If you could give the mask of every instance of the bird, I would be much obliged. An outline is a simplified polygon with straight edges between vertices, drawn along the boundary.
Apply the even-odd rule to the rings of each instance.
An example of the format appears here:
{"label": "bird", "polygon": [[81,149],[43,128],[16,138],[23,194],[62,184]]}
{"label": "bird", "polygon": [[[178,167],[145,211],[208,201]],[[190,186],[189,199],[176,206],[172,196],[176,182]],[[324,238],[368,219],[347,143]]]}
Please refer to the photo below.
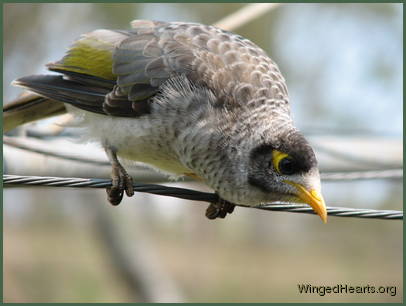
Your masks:
{"label": "bird", "polygon": [[112,166],[112,184],[107,190],[108,202],[117,206],[125,195],[134,195],[133,180],[122,164],[124,160],[141,162],[167,175],[190,176],[201,180],[216,192],[220,199],[217,203],[211,203],[205,215],[210,219],[223,218],[234,210],[235,205],[258,206],[277,201],[309,204],[322,221],[327,223],[327,210],[321,192],[320,178],[316,156],[310,144],[295,126],[292,119],[286,82],[277,65],[261,48],[246,38],[210,25],[186,22],[166,22],[147,20],[133,20],[128,30],[100,29],[84,34],[73,43],[61,60],[47,64],[50,74],[25,76],[13,81],[13,85],[24,88],[30,92],[3,107],[4,130],[8,131],[19,125],[35,120],[68,112],[75,118],[75,126],[81,127],[87,140],[100,142]]}

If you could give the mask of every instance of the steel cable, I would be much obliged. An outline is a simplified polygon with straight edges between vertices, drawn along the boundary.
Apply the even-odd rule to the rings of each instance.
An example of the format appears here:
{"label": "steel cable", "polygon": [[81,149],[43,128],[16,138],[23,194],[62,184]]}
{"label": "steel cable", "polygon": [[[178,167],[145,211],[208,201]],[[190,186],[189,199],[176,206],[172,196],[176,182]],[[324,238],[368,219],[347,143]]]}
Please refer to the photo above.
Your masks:
{"label": "steel cable", "polygon": [[[3,184],[6,186],[17,186],[22,185],[60,187],[93,188],[105,188],[111,186],[111,180],[107,179],[83,178],[70,178],[52,177],[30,176],[8,175],[3,175]],[[214,202],[220,201],[218,195],[211,193],[202,192],[188,189],[151,184],[141,184],[137,183],[133,185],[136,192],[142,192],[191,200],[195,201]],[[327,207],[328,216],[367,218],[398,220],[403,220],[403,211],[386,210],[362,209],[339,207]],[[313,210],[309,206],[302,204],[292,204],[277,202],[278,203],[269,204],[253,207],[238,205],[237,206],[253,208],[271,211],[283,211],[301,213],[315,214]]]}

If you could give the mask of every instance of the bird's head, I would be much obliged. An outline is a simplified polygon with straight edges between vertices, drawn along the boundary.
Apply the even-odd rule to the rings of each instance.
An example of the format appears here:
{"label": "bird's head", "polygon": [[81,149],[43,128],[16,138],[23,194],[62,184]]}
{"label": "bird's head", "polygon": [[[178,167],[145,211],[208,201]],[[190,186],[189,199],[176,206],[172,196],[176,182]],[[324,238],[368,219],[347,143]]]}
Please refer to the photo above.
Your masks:
{"label": "bird's head", "polygon": [[325,223],[327,219],[326,207],[321,192],[319,172],[317,166],[317,161],[313,150],[304,137],[295,129],[290,129],[289,131],[272,138],[264,142],[262,141],[268,137],[263,137],[260,143],[256,143],[249,152],[247,168],[247,182],[249,186],[256,190],[258,198],[264,198],[267,202],[274,201],[284,201],[300,203],[305,203],[311,206]]}
{"label": "bird's head", "polygon": [[[222,198],[234,203],[252,206],[277,201],[299,203],[305,203],[311,206],[324,222],[328,221],[325,203],[321,194],[320,178],[315,155],[313,149],[299,131],[289,124],[286,125],[282,134],[274,129],[265,131],[258,137],[254,137],[254,133],[247,131],[251,137],[242,137],[249,140],[243,144],[239,143],[231,146],[235,150],[227,150],[230,162],[227,173],[220,175],[223,179],[219,185],[224,188],[213,186]],[[228,146],[233,142],[227,141]],[[219,165],[219,169],[225,168]]]}

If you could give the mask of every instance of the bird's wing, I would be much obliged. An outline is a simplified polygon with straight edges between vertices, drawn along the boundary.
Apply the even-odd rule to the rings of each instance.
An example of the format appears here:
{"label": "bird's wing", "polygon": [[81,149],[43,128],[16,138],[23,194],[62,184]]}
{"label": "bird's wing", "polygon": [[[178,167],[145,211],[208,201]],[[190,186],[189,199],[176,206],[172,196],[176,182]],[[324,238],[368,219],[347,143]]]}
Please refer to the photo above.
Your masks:
{"label": "bird's wing", "polygon": [[[263,50],[247,39],[235,34],[227,32],[215,27],[192,23],[177,22],[165,23],[140,20],[131,22],[136,35],[131,35],[120,43],[113,53],[113,73],[117,75],[117,85],[110,98],[123,96],[136,103],[154,95],[162,84],[172,76],[178,74],[185,74],[192,82],[208,87],[218,99],[219,103],[228,103],[232,105],[264,104],[264,100],[272,100],[279,111],[289,113],[288,95],[285,81],[277,66],[266,54]],[[106,99],[105,106],[111,112],[120,103],[115,103],[114,99]]]}
{"label": "bird's wing", "polygon": [[151,99],[159,90],[161,85],[173,76],[184,74],[193,82],[208,87],[218,98],[219,103],[227,103],[231,105],[257,105],[271,100],[279,111],[289,112],[288,98],[285,82],[276,64],[266,55],[264,51],[248,40],[236,35],[211,26],[190,23],[174,22],[170,23],[138,20],[132,22],[133,29],[129,31],[99,30],[86,34],[76,41],[61,61],[47,65],[50,70],[62,73],[66,76],[42,76],[28,77],[17,80],[17,85],[23,86],[49,98],[69,103],[85,110],[117,116],[135,117],[148,113]]}

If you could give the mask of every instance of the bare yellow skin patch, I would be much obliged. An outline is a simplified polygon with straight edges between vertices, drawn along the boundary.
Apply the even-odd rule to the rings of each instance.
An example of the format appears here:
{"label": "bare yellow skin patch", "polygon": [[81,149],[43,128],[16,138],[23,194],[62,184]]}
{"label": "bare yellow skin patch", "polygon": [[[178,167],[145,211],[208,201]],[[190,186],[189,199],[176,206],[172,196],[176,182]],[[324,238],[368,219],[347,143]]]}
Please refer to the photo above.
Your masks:
{"label": "bare yellow skin patch", "polygon": [[273,165],[277,172],[280,173],[281,173],[279,166],[280,161],[285,158],[290,156],[288,154],[281,152],[277,150],[273,150],[272,153],[272,159]]}

